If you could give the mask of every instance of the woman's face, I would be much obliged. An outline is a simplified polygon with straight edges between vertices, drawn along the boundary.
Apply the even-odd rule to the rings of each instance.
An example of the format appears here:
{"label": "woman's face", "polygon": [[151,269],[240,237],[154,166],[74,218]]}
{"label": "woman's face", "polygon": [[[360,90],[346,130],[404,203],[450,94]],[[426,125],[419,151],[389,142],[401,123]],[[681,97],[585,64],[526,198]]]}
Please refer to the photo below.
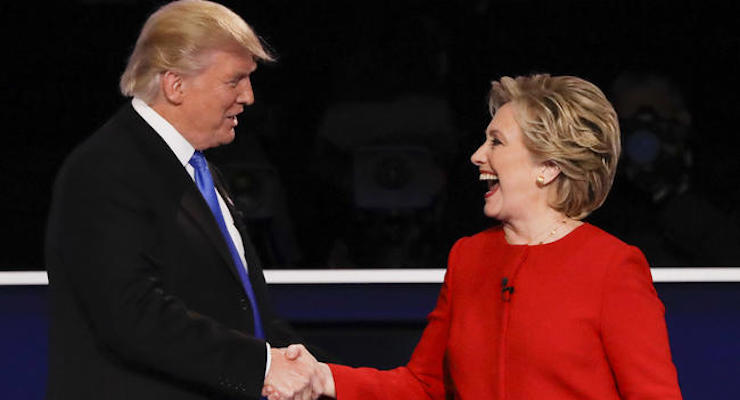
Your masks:
{"label": "woman's face", "polygon": [[544,165],[535,161],[532,154],[524,145],[522,131],[514,117],[515,108],[513,104],[507,103],[499,108],[486,130],[486,140],[471,157],[472,163],[478,167],[480,172],[479,180],[487,182],[488,189],[484,196],[484,215],[503,221],[526,217],[528,211],[547,203],[542,190],[537,185],[537,177],[544,171]]}

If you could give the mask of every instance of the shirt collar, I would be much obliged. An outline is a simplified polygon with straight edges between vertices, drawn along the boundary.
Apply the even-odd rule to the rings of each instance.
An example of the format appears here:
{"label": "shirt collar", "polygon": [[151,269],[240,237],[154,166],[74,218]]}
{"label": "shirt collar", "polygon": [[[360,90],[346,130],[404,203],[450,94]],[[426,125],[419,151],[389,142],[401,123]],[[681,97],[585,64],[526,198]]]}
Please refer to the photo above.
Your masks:
{"label": "shirt collar", "polygon": [[140,98],[134,97],[131,103],[134,109],[160,136],[165,142],[183,166],[188,166],[189,161],[195,150],[193,146],[166,120]]}

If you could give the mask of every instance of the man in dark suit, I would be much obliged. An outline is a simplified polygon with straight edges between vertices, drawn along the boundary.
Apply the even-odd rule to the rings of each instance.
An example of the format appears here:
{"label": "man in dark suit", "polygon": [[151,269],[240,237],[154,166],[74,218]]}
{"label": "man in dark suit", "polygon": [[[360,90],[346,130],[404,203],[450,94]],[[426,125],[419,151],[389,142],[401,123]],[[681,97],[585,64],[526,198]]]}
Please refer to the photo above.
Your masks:
{"label": "man in dark suit", "polygon": [[254,101],[250,78],[260,60],[271,60],[253,31],[240,17],[222,5],[200,0],[185,0],[167,4],[147,19],[120,83],[123,94],[134,98],[67,158],[57,178],[48,222],[46,252],[50,286],[51,315],[48,399],[167,399],[258,398],[265,384],[299,399],[318,397],[324,372],[310,360],[291,360],[281,348],[299,340],[288,326],[279,321],[270,307],[260,263],[230,199],[217,174],[205,160],[202,150],[232,142],[238,114]]}

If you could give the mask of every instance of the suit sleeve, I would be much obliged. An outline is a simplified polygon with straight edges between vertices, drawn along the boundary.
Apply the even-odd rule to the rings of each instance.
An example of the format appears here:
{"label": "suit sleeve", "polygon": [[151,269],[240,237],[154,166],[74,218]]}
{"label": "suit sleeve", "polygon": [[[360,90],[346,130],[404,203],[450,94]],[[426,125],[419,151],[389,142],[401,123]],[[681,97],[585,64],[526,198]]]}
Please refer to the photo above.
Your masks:
{"label": "suit sleeve", "polygon": [[613,262],[606,273],[602,315],[602,335],[607,357],[613,371],[621,398],[627,400],[650,399],[681,399],[676,370],[672,361],[664,315],[664,307],[658,297],[653,285],[649,267],[642,253],[636,247],[631,247],[617,257],[617,262]]}
{"label": "suit sleeve", "polygon": [[266,347],[264,342],[227,327],[206,316],[190,310],[183,301],[167,292],[162,283],[160,267],[147,251],[153,240],[152,212],[139,184],[124,174],[104,176],[96,170],[123,170],[110,167],[104,159],[92,164],[88,161],[84,163],[73,161],[60,176],[56,188],[49,233],[54,247],[49,251],[57,255],[59,267],[49,266],[49,273],[62,290],[70,290],[89,322],[99,344],[124,362],[142,369],[157,371],[170,377],[236,397],[257,398],[263,384],[266,358]]}
{"label": "suit sleeve", "polygon": [[452,289],[451,285],[454,268],[453,264],[459,252],[460,240],[451,250],[446,275],[435,308],[428,316],[428,323],[414,351],[410,361],[406,366],[384,371],[371,368],[354,368],[333,364],[329,365],[334,377],[337,399],[341,400],[408,399],[444,399],[446,390],[445,385],[445,371],[444,367],[451,315]]}

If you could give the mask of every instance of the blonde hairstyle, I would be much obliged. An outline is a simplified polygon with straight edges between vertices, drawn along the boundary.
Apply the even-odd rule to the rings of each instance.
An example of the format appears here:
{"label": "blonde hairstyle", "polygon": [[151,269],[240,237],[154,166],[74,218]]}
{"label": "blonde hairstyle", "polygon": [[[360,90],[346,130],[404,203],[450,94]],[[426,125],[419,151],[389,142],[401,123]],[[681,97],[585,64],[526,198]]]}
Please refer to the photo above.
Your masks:
{"label": "blonde hairstyle", "polygon": [[559,167],[560,172],[555,183],[556,193],[550,204],[552,208],[572,218],[581,219],[602,205],[612,185],[621,148],[619,126],[616,112],[601,90],[591,83],[573,76],[551,76],[546,73],[513,78],[505,77],[493,82],[489,98],[489,108],[492,115],[503,105],[510,102],[514,105],[516,120],[523,132],[525,145],[533,154],[536,160],[542,162],[551,162]]}
{"label": "blonde hairstyle", "polygon": [[149,17],[142,29],[126,68],[120,79],[120,90],[124,96],[136,96],[149,103],[158,95],[160,74],[166,71],[172,71],[186,75],[196,74],[207,66],[206,53],[213,50],[225,50],[248,51],[256,60],[272,61],[273,57],[264,49],[258,37],[244,20],[225,6],[205,0],[182,0],[172,2],[162,7]]}

